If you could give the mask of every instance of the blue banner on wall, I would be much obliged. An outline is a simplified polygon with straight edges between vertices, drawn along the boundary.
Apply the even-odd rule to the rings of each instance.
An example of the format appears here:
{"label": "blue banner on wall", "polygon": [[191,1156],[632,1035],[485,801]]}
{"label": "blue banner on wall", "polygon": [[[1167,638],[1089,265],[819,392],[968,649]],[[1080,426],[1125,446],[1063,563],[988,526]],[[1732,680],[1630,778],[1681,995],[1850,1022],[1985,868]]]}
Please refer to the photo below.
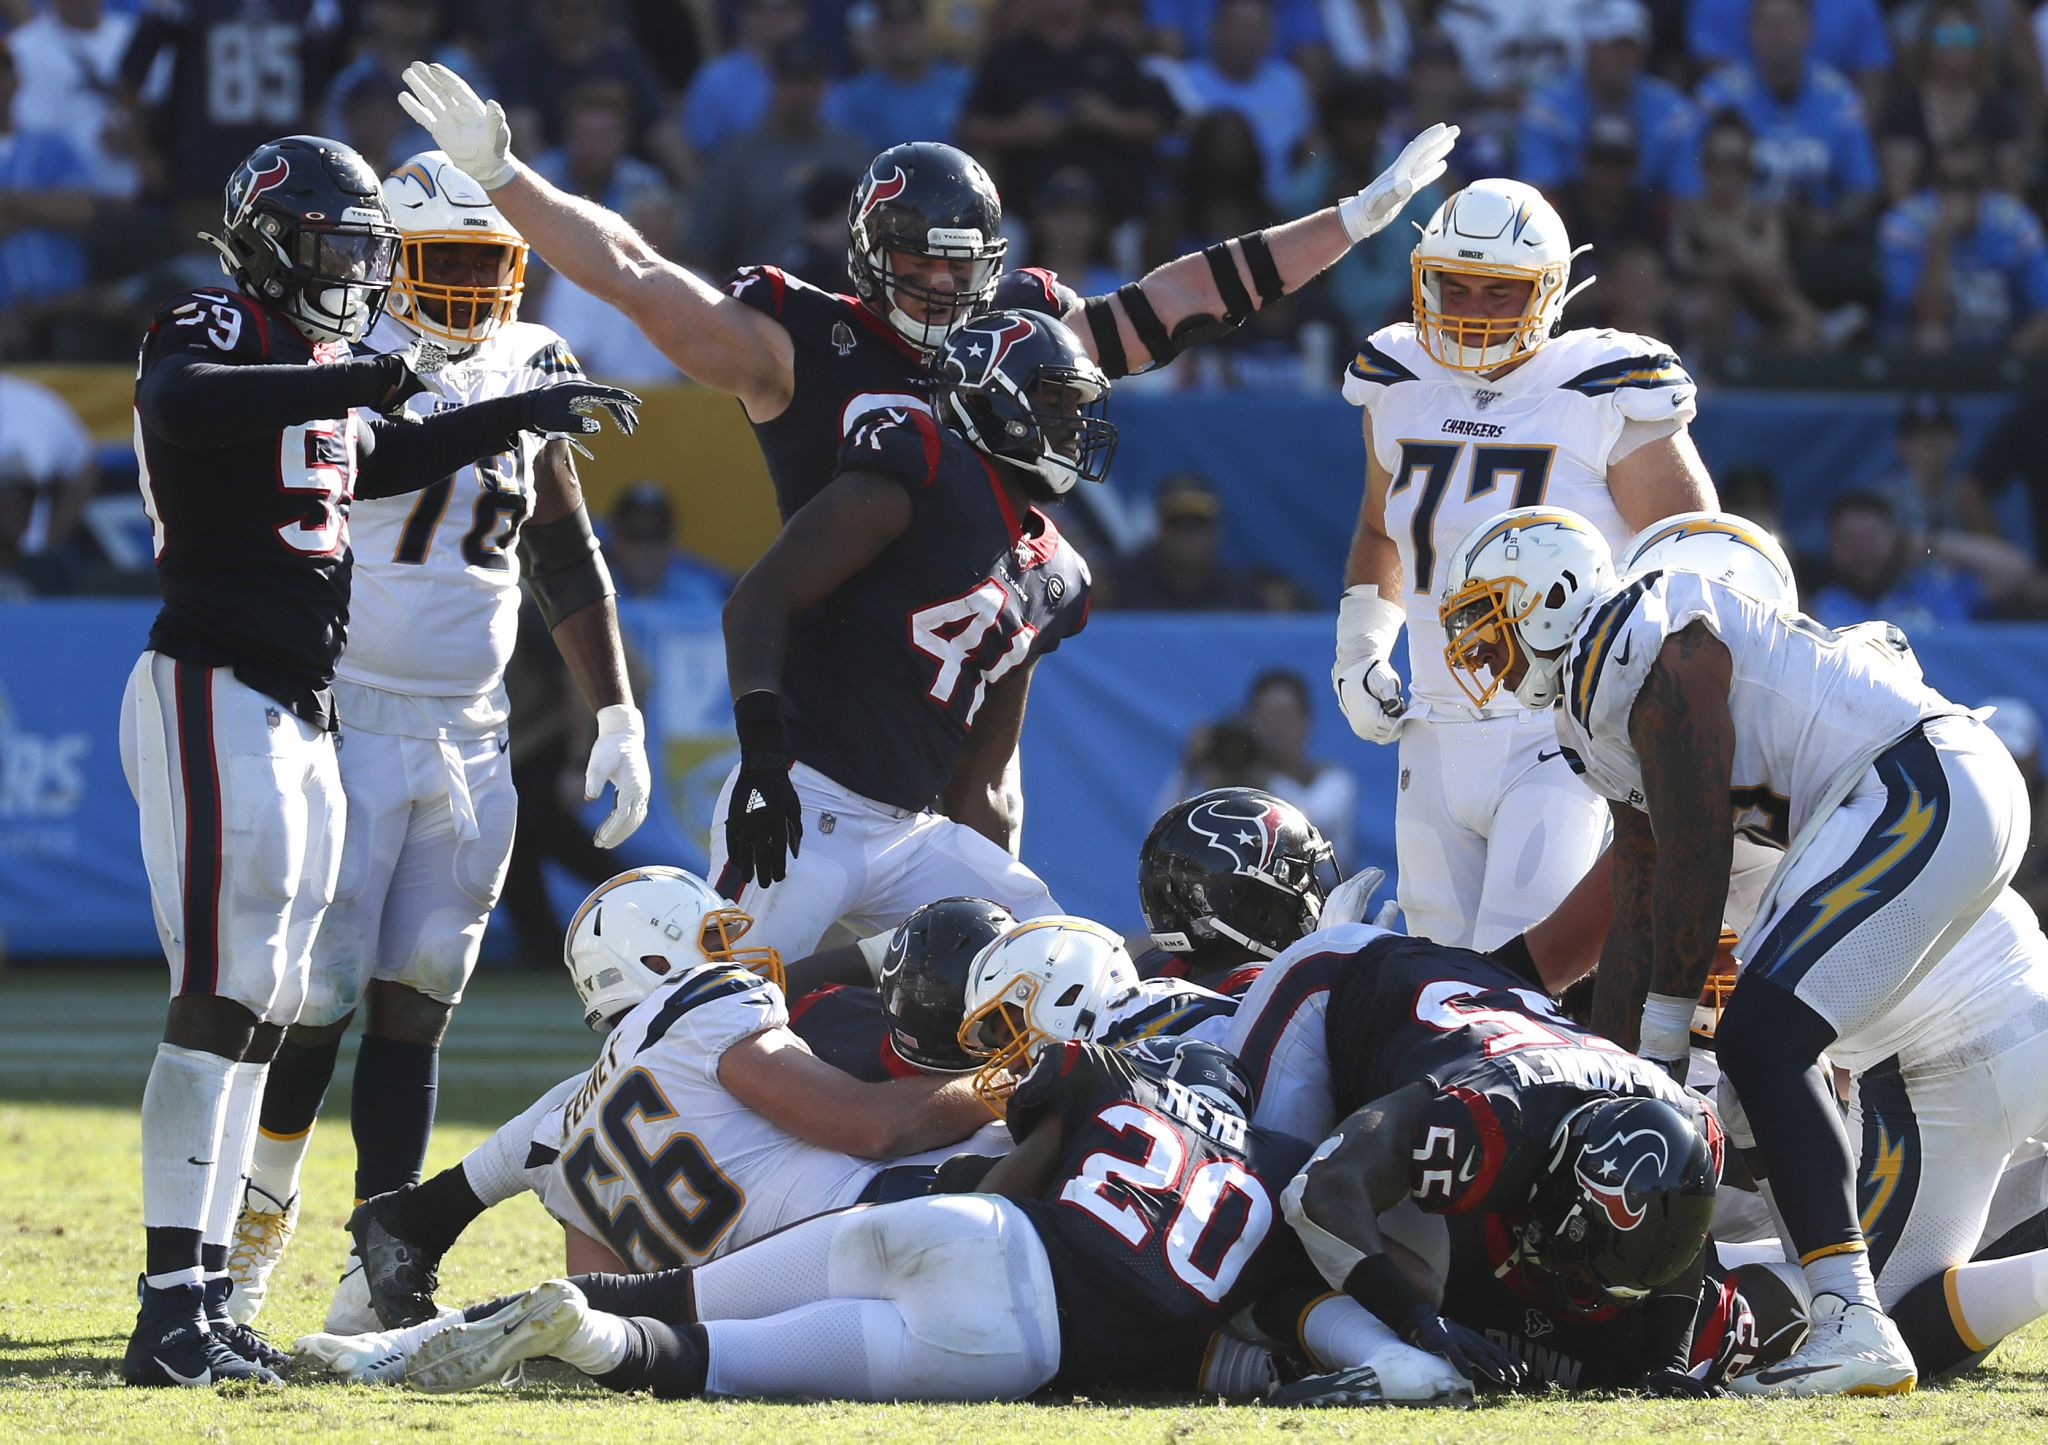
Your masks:
{"label": "blue banner on wall", "polygon": [[[1250,680],[1270,668],[1292,668],[1307,681],[1314,710],[1310,754],[1349,768],[1358,778],[1357,842],[1345,864],[1393,866],[1392,808],[1398,782],[1395,749],[1370,747],[1351,736],[1326,687],[1333,621],[1328,617],[1126,615],[1103,615],[1037,672],[1025,729],[1025,856],[1066,908],[1133,931],[1140,923],[1135,894],[1136,853],[1193,725],[1240,710]],[[13,953],[152,956],[157,946],[137,840],[136,812],[120,768],[118,724],[122,688],[146,636],[154,605],[127,599],[0,604],[0,929]],[[730,715],[716,621],[701,616],[630,610],[625,620],[654,675],[646,707],[659,786],[655,811],[620,862],[671,861],[701,869],[712,801],[731,759]],[[1917,639],[1931,684],[1972,705],[1996,694],[2018,695],[2048,716],[2048,626],[1981,626]]]}

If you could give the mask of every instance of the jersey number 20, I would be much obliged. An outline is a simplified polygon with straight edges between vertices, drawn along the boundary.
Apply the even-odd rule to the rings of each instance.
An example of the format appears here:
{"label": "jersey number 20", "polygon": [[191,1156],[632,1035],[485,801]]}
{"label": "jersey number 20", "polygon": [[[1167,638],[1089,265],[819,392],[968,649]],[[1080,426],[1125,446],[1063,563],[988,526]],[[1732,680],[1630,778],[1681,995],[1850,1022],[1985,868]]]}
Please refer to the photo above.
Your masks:
{"label": "jersey number 20", "polygon": [[1137,1251],[1147,1250],[1155,1232],[1129,1197],[1131,1191],[1180,1196],[1181,1204],[1164,1233],[1163,1254],[1169,1269],[1180,1282],[1211,1303],[1221,1303],[1269,1231],[1275,1214],[1271,1198],[1261,1180],[1234,1161],[1216,1159],[1203,1164],[1182,1181],[1187,1154],[1179,1131],[1152,1112],[1132,1103],[1114,1103],[1096,1114],[1095,1122],[1143,1151],[1131,1155],[1100,1150],[1088,1155],[1061,1191],[1060,1201],[1081,1208]]}

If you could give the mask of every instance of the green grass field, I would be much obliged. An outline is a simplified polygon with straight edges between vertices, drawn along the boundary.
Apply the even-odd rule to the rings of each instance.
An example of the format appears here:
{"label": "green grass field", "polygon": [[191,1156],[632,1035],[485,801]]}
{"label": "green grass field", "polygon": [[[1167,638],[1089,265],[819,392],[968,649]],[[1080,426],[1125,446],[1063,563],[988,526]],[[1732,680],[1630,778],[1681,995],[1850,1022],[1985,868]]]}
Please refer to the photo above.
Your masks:
{"label": "green grass field", "polygon": [[[2048,1439],[2048,1327],[2009,1342],[1965,1384],[1889,1401],[1694,1405],[1557,1397],[1487,1404],[1472,1412],[1292,1412],[1156,1398],[977,1407],[664,1403],[612,1395],[553,1365],[538,1368],[523,1388],[438,1398],[332,1385],[237,1393],[124,1390],[117,1364],[134,1316],[133,1282],[141,1256],[137,1105],[162,1014],[161,974],[39,971],[0,977],[0,1440],[389,1439],[443,1432],[508,1440],[757,1439],[807,1445],[873,1440],[1246,1441],[1328,1438],[1441,1442],[1575,1440],[1932,1442]],[[548,1084],[585,1065],[594,1051],[563,981],[485,974],[457,1016],[442,1067],[442,1110],[429,1167],[444,1167]],[[346,1058],[309,1159],[301,1233],[278,1276],[263,1325],[282,1341],[318,1326],[343,1255],[352,1163]],[[443,1267],[444,1301],[482,1298],[560,1271],[559,1232],[530,1200],[486,1215]]]}

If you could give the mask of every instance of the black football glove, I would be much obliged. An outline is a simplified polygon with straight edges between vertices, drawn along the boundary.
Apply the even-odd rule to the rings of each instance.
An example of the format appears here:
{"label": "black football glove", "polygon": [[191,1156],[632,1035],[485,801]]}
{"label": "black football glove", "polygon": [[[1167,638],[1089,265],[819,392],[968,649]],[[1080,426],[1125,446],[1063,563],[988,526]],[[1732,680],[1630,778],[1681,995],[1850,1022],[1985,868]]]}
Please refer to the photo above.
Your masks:
{"label": "black football glove", "polygon": [[1510,1390],[1519,1388],[1527,1378],[1525,1368],[1510,1351],[1475,1331],[1431,1313],[1426,1317],[1419,1315],[1412,1321],[1405,1337],[1416,1348],[1438,1355],[1475,1383],[1483,1379]]}
{"label": "black football glove", "polygon": [[375,405],[380,414],[390,421],[418,422],[420,418],[408,411],[406,405],[410,398],[432,390],[425,377],[439,371],[448,360],[448,352],[437,344],[422,338],[404,351],[377,356],[369,359],[385,389]]}
{"label": "black football glove", "polygon": [[563,436],[575,446],[574,436],[595,434],[601,430],[598,415],[609,415],[622,435],[631,435],[638,428],[637,408],[643,400],[632,392],[580,379],[563,381],[521,393],[520,429],[550,436]]}
{"label": "black football glove", "polygon": [[801,805],[789,776],[790,760],[781,700],[773,691],[751,691],[734,702],[734,714],[741,747],[739,771],[731,793],[725,825],[728,856],[744,880],[751,879],[765,887],[785,878],[788,858],[799,855],[802,834]]}
{"label": "black football glove", "polygon": [[1668,1366],[1650,1372],[1633,1384],[1632,1389],[1639,1393],[1656,1398],[1703,1400],[1725,1397],[1729,1392],[1719,1385],[1700,1378],[1675,1366]]}

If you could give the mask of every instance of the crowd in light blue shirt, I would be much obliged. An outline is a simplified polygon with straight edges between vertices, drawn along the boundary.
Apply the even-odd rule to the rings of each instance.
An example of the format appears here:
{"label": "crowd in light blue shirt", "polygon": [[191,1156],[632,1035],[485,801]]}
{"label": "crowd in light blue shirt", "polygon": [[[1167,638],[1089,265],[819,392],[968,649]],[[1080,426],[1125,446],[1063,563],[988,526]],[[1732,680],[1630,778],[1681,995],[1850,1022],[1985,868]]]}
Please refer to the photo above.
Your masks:
{"label": "crowd in light blue shirt", "polygon": [[[1892,54],[1883,18],[1874,0],[1809,0],[1811,36],[1807,51],[1808,58],[1846,72],[1883,69],[1891,64]],[[1751,0],[1691,0],[1687,12],[1687,50],[1696,60],[1707,63],[1731,61],[1747,64],[1753,60],[1749,31]]]}
{"label": "crowd in light blue shirt", "polygon": [[1859,92],[1838,70],[1809,58],[1803,68],[1800,83],[1790,99],[1778,98],[1745,61],[1726,65],[1702,82],[1695,96],[1698,112],[1707,115],[1726,110],[1739,116],[1754,136],[1753,154],[1761,197],[1775,205],[1798,200],[1830,208],[1846,195],[1874,192],[1879,186],[1879,172]]}
{"label": "crowd in light blue shirt", "polygon": [[[2018,197],[1988,191],[1978,197],[1974,228],[1949,240],[1947,261],[1952,302],[1951,335],[1954,343],[1994,346],[2005,340],[2015,323],[2048,306],[2048,244],[2039,221]],[[1941,202],[1940,194],[1929,189],[1906,199],[1884,216],[1878,231],[1887,317],[1902,329],[1909,323],[1913,298],[1922,280]]]}
{"label": "crowd in light blue shirt", "polygon": [[[1694,108],[1680,89],[1655,76],[1639,75],[1632,84],[1627,113],[1635,125],[1641,148],[1637,181],[1641,187],[1681,196],[1696,195],[1700,186],[1697,161],[1698,129]],[[1543,189],[1569,182],[1581,172],[1581,152],[1593,119],[1601,112],[1580,73],[1573,73],[1532,94],[1524,106],[1518,153],[1517,177]]]}
{"label": "crowd in light blue shirt", "polygon": [[[60,230],[34,227],[0,235],[0,313],[12,310],[25,298],[53,298],[82,287],[87,277],[87,257],[79,239]],[[54,131],[32,130],[0,134],[0,192],[16,193],[90,189],[93,178],[89,165],[65,137]]]}

